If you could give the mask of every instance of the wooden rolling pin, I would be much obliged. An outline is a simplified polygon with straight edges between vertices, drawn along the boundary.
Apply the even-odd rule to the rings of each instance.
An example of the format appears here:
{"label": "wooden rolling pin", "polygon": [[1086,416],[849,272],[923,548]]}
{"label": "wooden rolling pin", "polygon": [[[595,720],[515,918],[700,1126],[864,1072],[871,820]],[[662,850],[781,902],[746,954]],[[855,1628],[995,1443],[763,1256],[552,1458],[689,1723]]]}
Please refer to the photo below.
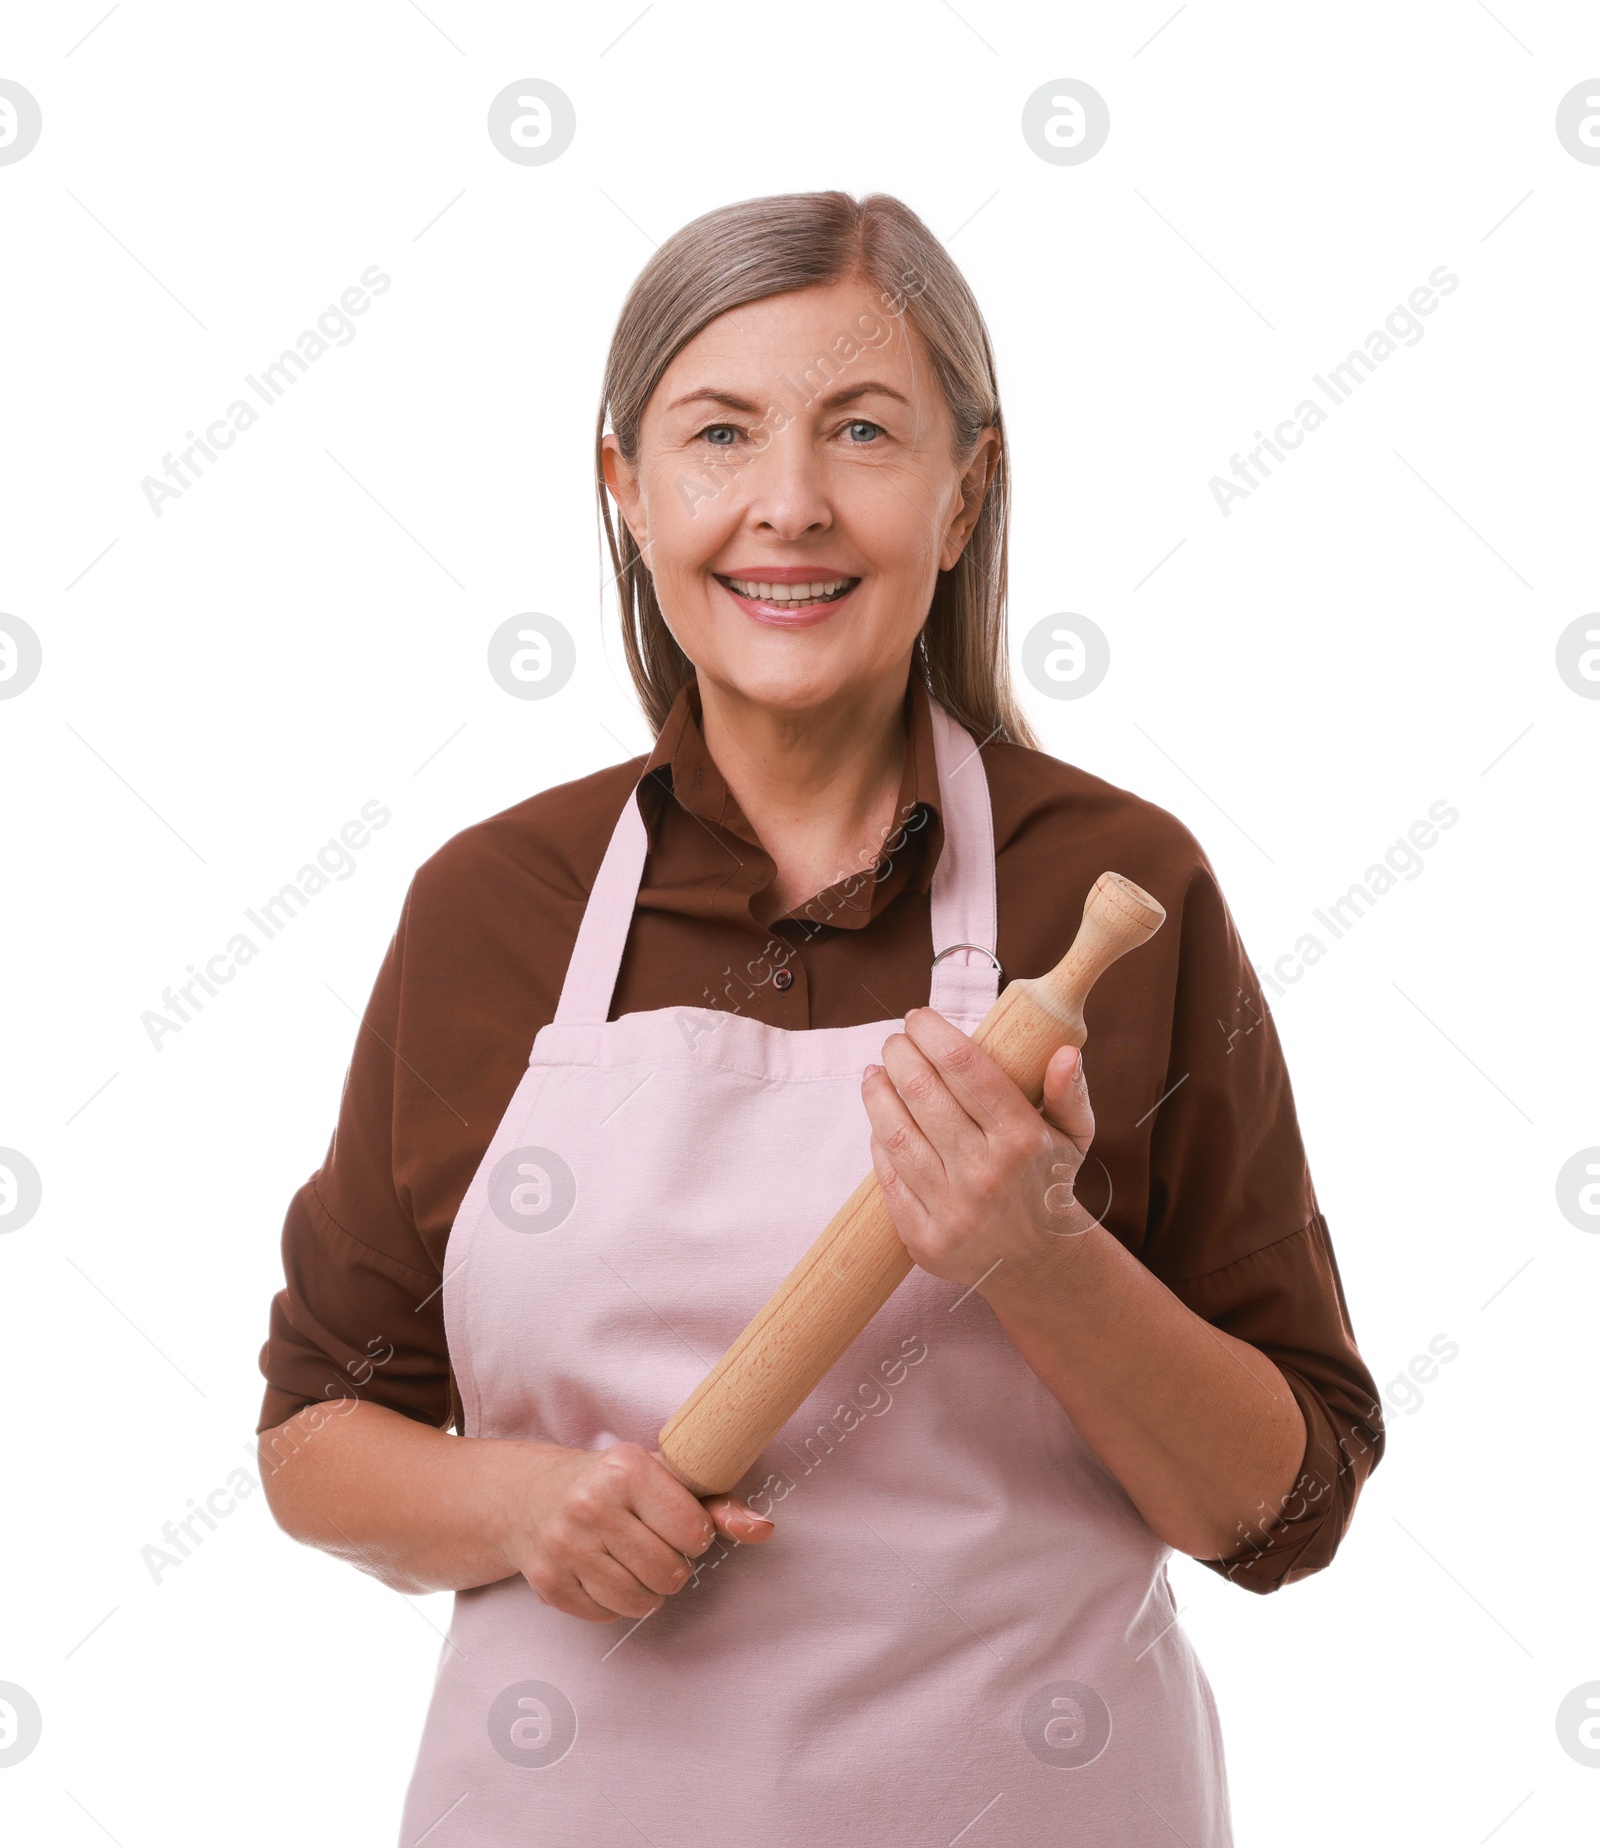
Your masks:
{"label": "wooden rolling pin", "polygon": [[[715,1368],[665,1425],[658,1438],[660,1460],[683,1485],[700,1497],[726,1493],[734,1487],[912,1268],[913,1261],[895,1228],[875,1173],[869,1173]],[[1080,929],[1068,953],[1046,976],[1011,980],[972,1038],[1039,1105],[1048,1060],[1063,1045],[1082,1046],[1087,1036],[1082,1009],[1094,982],[1112,962],[1150,937],[1166,918],[1163,906],[1123,875],[1102,872],[1087,897]]]}

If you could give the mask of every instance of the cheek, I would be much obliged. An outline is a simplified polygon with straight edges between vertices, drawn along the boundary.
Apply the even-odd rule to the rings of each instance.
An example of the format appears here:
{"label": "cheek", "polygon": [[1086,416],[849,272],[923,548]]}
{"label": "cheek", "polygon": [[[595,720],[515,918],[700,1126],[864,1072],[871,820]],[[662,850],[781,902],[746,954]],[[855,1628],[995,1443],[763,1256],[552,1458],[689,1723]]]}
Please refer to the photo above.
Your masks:
{"label": "cheek", "polygon": [[858,537],[859,550],[881,577],[919,586],[938,568],[940,513],[939,496],[927,482],[910,473],[886,469],[857,471],[863,479],[843,484],[836,505],[844,526]]}
{"label": "cheek", "polygon": [[721,548],[735,510],[735,493],[723,471],[698,466],[688,457],[657,462],[643,479],[642,503],[651,542],[650,566],[658,573],[685,573],[699,569]]}
{"label": "cheek", "polygon": [[660,603],[674,633],[704,625],[711,598],[718,594],[705,575],[708,565],[728,546],[739,523],[737,488],[719,477],[719,471],[696,468],[692,457],[662,459],[642,479],[642,505],[649,544],[644,561],[651,574]]}

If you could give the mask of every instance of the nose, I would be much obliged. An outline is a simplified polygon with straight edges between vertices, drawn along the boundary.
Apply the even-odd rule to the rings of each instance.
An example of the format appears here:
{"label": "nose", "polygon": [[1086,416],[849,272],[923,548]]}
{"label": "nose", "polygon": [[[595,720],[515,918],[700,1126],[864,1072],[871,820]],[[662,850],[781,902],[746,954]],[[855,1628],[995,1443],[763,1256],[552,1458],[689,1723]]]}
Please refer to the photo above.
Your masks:
{"label": "nose", "polygon": [[831,527],[833,515],[826,473],[814,449],[809,432],[797,422],[773,434],[765,446],[753,456],[743,472],[743,520],[746,528],[790,541]]}

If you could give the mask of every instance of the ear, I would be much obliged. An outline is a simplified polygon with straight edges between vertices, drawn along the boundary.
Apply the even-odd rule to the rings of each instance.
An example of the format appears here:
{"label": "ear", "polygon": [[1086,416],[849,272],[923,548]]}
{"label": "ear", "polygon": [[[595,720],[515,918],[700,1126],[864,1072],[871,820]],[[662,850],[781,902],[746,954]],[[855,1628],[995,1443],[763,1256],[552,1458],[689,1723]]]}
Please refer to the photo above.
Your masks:
{"label": "ear", "polygon": [[623,455],[615,433],[606,433],[601,440],[601,463],[604,479],[636,544],[646,556],[649,550],[648,527],[637,471]]}
{"label": "ear", "polygon": [[940,556],[940,570],[949,571],[957,563],[981,515],[988,489],[999,460],[1000,450],[999,431],[993,426],[984,426],[970,460],[960,479],[960,502],[947,528]]}

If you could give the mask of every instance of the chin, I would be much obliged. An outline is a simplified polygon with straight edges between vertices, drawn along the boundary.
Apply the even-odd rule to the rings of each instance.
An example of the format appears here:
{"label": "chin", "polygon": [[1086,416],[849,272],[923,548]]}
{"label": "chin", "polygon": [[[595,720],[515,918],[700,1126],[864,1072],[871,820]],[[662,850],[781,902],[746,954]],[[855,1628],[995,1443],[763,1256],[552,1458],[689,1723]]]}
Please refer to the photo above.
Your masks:
{"label": "chin", "polygon": [[802,712],[815,709],[871,675],[865,666],[831,659],[791,660],[717,660],[699,664],[698,672],[740,698],[775,711]]}

